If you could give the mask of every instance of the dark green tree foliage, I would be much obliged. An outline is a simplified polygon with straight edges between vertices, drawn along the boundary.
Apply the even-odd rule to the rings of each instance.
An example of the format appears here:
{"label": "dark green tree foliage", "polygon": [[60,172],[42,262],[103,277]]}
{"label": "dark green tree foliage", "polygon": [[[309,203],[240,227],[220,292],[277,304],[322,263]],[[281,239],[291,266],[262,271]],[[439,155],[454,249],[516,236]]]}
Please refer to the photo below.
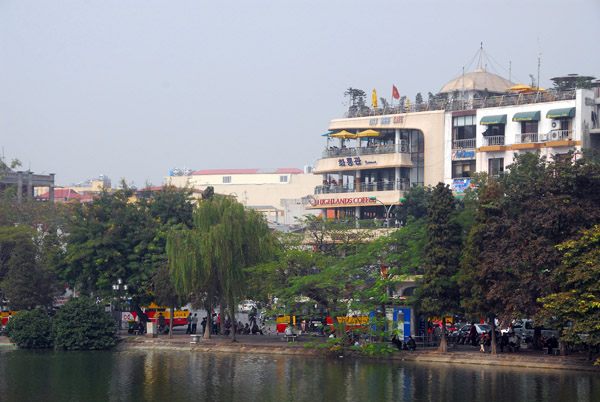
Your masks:
{"label": "dark green tree foliage", "polygon": [[85,294],[91,294],[109,297],[114,296],[111,286],[121,279],[128,285],[128,296],[132,298],[132,306],[141,318],[146,318],[138,306],[149,303],[152,299],[151,282],[159,267],[166,263],[165,249],[167,232],[174,226],[192,226],[192,207],[190,199],[191,190],[166,187],[159,191],[142,192],[141,199],[137,202],[132,202],[133,192],[130,188],[125,187],[113,193],[103,193],[91,203],[74,205],[68,220],[68,230],[67,245],[64,260],[56,267],[62,279]]}
{"label": "dark green tree foliage", "polygon": [[1,293],[10,300],[11,308],[18,310],[25,309],[29,310],[39,306],[47,308],[52,305],[53,298],[59,291],[55,277],[46,265],[46,255],[52,252],[50,234],[32,230],[22,225],[0,228],[0,287],[3,289]]}
{"label": "dark green tree foliage", "polygon": [[432,187],[416,186],[411,188],[406,194],[405,199],[402,204],[394,208],[394,212],[397,218],[403,226],[407,224],[410,219],[418,220],[421,219],[425,219],[427,215],[428,206],[430,202],[432,194]]}
{"label": "dark green tree foliage", "polygon": [[103,310],[103,306],[96,304],[93,300],[85,296],[76,298],[72,298],[64,305],[61,308],[54,319],[55,348],[69,350],[93,350],[108,349],[116,344],[114,336],[116,325],[115,321]]}
{"label": "dark green tree foliage", "polygon": [[30,311],[22,311],[15,315],[9,322],[6,328],[6,333],[12,343],[16,344],[18,347],[26,349],[39,349],[52,348],[53,342],[52,319],[41,309],[35,309]]}
{"label": "dark green tree foliage", "polygon": [[203,193],[202,194],[202,199],[211,199],[214,195],[214,188],[211,186],[207,186]]}
{"label": "dark green tree foliage", "polygon": [[[164,186],[158,191],[148,192],[146,197],[142,197],[139,201],[138,206],[146,206],[148,214],[162,226],[169,227],[182,224],[191,227],[193,220],[193,205],[191,201],[192,190],[185,188],[179,188],[172,186]],[[162,242],[166,242],[166,237]]]}
{"label": "dark green tree foliage", "polygon": [[[428,211],[428,221],[426,238],[423,283],[417,294],[418,303],[422,311],[429,314],[444,317],[455,314],[459,306],[459,291],[457,283],[457,274],[459,270],[459,261],[461,250],[461,227],[454,219],[457,213],[455,200],[449,187],[441,183],[434,188]],[[439,350],[446,351],[445,328]]]}
{"label": "dark green tree foliage", "polygon": [[480,231],[483,242],[479,254],[481,262],[482,278],[488,284],[487,301],[495,303],[502,315],[511,317],[515,315],[536,316],[540,307],[539,299],[557,289],[551,274],[559,265],[561,260],[557,245],[577,235],[578,231],[600,222],[600,167],[583,159],[573,162],[569,159],[544,165],[536,154],[526,154],[517,157],[508,174],[500,179],[499,190],[492,204],[499,208],[499,213]]}
{"label": "dark green tree foliage", "polygon": [[[474,224],[470,231],[461,260],[461,268],[458,278],[461,294],[461,302],[462,308],[466,315],[473,318],[488,317],[492,318],[491,323],[495,324],[493,318],[502,311],[502,301],[497,299],[501,295],[493,291],[495,284],[493,275],[488,276],[487,266],[490,262],[481,257],[481,252],[489,242],[494,242],[495,238],[503,236],[503,227],[499,225],[494,226],[498,232],[489,232],[489,228],[496,224],[502,213],[498,185],[493,183],[485,187],[481,198]],[[492,334],[492,354],[496,354],[495,330]]]}
{"label": "dark green tree foliage", "polygon": [[53,263],[61,256],[62,235],[62,206],[46,203],[23,202],[18,203],[15,196],[5,191],[0,196],[0,299],[11,299],[11,307],[28,309],[38,306],[47,307],[51,306],[53,297],[58,291],[57,279],[52,269]]}

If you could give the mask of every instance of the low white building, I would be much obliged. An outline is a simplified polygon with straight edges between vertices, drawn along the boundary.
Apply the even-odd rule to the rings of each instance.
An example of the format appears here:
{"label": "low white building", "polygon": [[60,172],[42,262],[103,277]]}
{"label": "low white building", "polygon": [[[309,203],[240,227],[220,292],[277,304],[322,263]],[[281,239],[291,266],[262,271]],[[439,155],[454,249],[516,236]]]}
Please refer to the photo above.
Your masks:
{"label": "low white building", "polygon": [[201,170],[192,172],[188,175],[177,176],[173,175],[167,178],[167,183],[180,187],[187,186],[191,188],[202,190],[209,186],[213,187],[215,193],[233,196],[248,209],[258,210],[264,214],[269,223],[279,228],[283,225],[292,225],[298,223],[298,218],[314,212],[306,211],[304,207],[308,201],[307,196],[313,193],[316,186],[321,183],[321,179],[312,173],[309,166],[304,170],[293,168],[263,169],[221,169]]}

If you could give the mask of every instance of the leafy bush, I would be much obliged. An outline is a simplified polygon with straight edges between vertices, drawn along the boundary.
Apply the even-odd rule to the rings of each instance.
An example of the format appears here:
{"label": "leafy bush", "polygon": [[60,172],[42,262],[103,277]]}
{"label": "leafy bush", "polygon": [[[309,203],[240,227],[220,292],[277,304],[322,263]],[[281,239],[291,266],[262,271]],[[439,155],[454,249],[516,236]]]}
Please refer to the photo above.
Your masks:
{"label": "leafy bush", "polygon": [[21,311],[10,320],[6,328],[6,333],[10,340],[21,348],[34,349],[38,349],[51,348],[53,344],[52,320],[42,309],[35,309],[30,311]]}
{"label": "leafy bush", "polygon": [[72,298],[63,306],[62,306],[54,320],[55,341],[54,344],[56,349],[81,350],[87,350],[106,349],[115,345],[115,323],[111,317],[105,313],[102,307],[98,305],[88,297],[80,297],[76,298]]}

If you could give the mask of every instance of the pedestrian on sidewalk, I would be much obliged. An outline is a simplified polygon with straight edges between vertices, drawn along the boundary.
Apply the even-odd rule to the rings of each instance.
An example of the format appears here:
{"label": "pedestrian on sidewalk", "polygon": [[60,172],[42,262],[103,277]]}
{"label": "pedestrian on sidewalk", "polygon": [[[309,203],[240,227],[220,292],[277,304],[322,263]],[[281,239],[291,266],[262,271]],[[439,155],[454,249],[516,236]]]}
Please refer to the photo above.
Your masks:
{"label": "pedestrian on sidewalk", "polygon": [[186,334],[192,334],[192,318],[191,311],[188,316],[187,325]]}
{"label": "pedestrian on sidewalk", "polygon": [[192,334],[196,334],[197,326],[198,321],[197,314],[195,313],[192,319],[192,326],[191,331]]}
{"label": "pedestrian on sidewalk", "polygon": [[201,320],[202,331],[202,335],[204,336],[206,328],[207,322],[207,317],[204,317],[202,321]]}

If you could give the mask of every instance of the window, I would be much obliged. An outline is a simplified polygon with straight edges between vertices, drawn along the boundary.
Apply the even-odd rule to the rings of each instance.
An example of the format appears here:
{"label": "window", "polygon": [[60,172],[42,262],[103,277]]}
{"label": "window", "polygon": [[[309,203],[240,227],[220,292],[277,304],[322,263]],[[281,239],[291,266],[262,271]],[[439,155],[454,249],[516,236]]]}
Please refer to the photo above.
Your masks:
{"label": "window", "polygon": [[498,176],[501,171],[502,173],[504,169],[503,162],[503,158],[493,158],[488,160],[488,174],[491,176]]}
{"label": "window", "polygon": [[287,183],[288,181],[288,176],[286,175],[281,175],[280,178],[280,183]]}
{"label": "window", "polygon": [[474,139],[476,136],[476,122],[475,115],[471,115],[469,116],[459,116],[453,118],[453,140],[457,140]]}
{"label": "window", "polygon": [[538,121],[524,121],[522,122],[521,123],[521,133],[523,134],[527,134],[538,133]]}
{"label": "window", "polygon": [[223,176],[223,182],[224,184],[231,183],[231,176]]}
{"label": "window", "polygon": [[452,161],[452,178],[464,178],[471,177],[471,174],[475,172],[475,160],[466,160],[462,161]]}

